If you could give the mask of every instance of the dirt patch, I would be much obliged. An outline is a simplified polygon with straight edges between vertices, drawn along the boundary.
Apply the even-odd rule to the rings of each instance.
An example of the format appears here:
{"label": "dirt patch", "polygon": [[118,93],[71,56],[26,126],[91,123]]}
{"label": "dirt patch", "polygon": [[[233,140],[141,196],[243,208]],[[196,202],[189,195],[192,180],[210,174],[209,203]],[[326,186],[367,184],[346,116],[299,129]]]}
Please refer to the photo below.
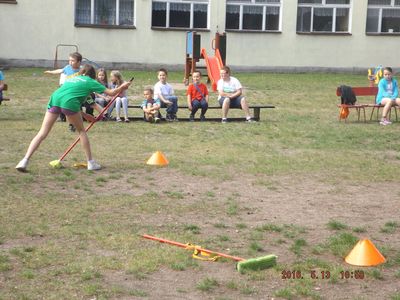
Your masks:
{"label": "dirt patch", "polygon": [[[102,194],[112,193],[114,186],[121,186],[120,192],[138,196],[149,191],[150,184],[145,178],[151,175],[151,188],[161,194],[173,190],[180,193],[182,205],[197,205],[197,207],[183,215],[160,212],[151,217],[146,216],[145,222],[156,227],[172,223],[197,225],[201,230],[199,240],[222,233],[230,238],[229,248],[213,250],[229,253],[236,250],[245,254],[249,242],[245,235],[256,228],[266,224],[293,226],[293,234],[305,240],[308,246],[302,255],[295,254],[291,248],[296,237],[286,238],[282,243],[278,242],[283,237],[277,232],[267,232],[259,242],[261,248],[258,255],[273,253],[277,255],[280,268],[308,259],[326,260],[344,270],[354,271],[360,268],[345,263],[342,258],[328,252],[312,255],[312,247],[323,243],[336,232],[328,228],[328,222],[334,220],[347,225],[350,233],[360,238],[369,238],[376,244],[393,249],[400,249],[400,239],[398,234],[382,234],[381,229],[387,221],[399,221],[394,209],[398,204],[399,186],[391,184],[370,184],[366,185],[332,184],[325,183],[316,177],[303,178],[289,177],[246,176],[236,175],[231,181],[219,182],[204,178],[192,178],[166,167],[149,172],[135,172],[135,188],[124,187],[128,174],[104,188],[100,187],[97,191]],[[214,299],[220,297],[259,299],[272,299],[276,290],[296,284],[283,280],[281,274],[283,270],[265,271],[263,280],[255,281],[237,273],[234,268],[234,263],[220,263],[200,262],[200,269],[179,271],[163,268],[143,279],[119,272],[111,272],[105,275],[105,280],[109,283],[140,291],[152,299],[158,298],[169,299]],[[362,297],[366,299],[382,299],[399,292],[399,288],[393,285],[395,269],[382,267],[380,271],[386,280],[377,280],[368,275],[364,280],[340,279],[335,284],[320,279],[313,282],[312,291],[323,298],[351,299],[355,297]],[[218,286],[207,292],[201,291],[197,286],[199,281],[207,277],[216,278]],[[220,209],[228,210],[230,204],[235,206],[236,212],[231,214]],[[351,228],[364,228],[365,232],[357,234]],[[220,211],[214,213],[208,206],[212,205]],[[374,268],[361,268],[368,274]],[[245,224],[247,228],[241,229],[237,224]],[[213,194],[207,201],[206,192]],[[311,269],[304,271],[309,278]],[[295,230],[300,228],[305,230],[300,233]],[[229,286],[236,282],[235,289]],[[217,224],[223,224],[223,228],[218,228]]]}

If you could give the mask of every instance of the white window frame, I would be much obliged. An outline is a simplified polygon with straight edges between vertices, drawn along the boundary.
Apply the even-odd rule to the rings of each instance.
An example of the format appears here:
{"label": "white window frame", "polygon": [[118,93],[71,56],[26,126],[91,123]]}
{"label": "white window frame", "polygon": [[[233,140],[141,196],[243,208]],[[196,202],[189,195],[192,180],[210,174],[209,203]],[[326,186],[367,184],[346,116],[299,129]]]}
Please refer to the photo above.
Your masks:
{"label": "white window frame", "polygon": [[[120,0],[108,0],[111,1],[115,1],[116,5],[116,8],[115,25],[106,25],[104,26],[121,27],[132,27],[136,26],[136,1],[138,0],[132,0],[133,4],[133,24],[129,25],[120,25],[119,15]],[[103,26],[105,25],[97,24],[95,22],[95,0],[90,0],[90,23],[88,24],[77,23],[76,25],[83,26]],[[76,14],[76,10],[74,10],[74,14]],[[76,1],[75,3],[75,9],[76,7]]]}
{"label": "white window frame", "polygon": [[[177,30],[181,29],[184,30],[190,29],[203,30],[208,30],[210,27],[210,1],[212,0],[152,0],[151,5],[151,9],[154,2],[166,3],[166,23],[165,27],[163,26],[151,26],[154,28],[172,29]],[[190,27],[170,27],[170,4],[172,3],[179,3],[190,4]],[[207,5],[207,27],[205,28],[195,28],[193,27],[194,23],[194,5],[197,5],[195,4]]]}
{"label": "white window frame", "polygon": [[378,30],[375,32],[368,32],[366,31],[367,34],[398,34],[398,32],[394,33],[386,32],[382,32],[382,23],[383,9],[391,9],[395,10],[396,9],[400,9],[400,6],[395,6],[395,0],[391,0],[391,4],[389,5],[388,5],[368,4],[367,10],[368,9],[377,9],[379,10],[378,25]]}
{"label": "white window frame", "polygon": [[[351,33],[352,29],[351,27],[352,21],[352,15],[353,1],[355,0],[350,0],[350,4],[326,4],[326,0],[322,0],[322,3],[312,3],[302,4],[298,3],[297,7],[310,7],[311,9],[310,31],[297,31],[297,33],[322,33],[326,34],[335,33],[346,34]],[[332,26],[331,31],[313,31],[314,13],[314,9],[317,8],[332,8],[333,10],[332,21]],[[340,31],[336,32],[336,13],[338,8],[344,8],[349,9],[348,31],[346,32]]]}
{"label": "white window frame", "polygon": [[[240,7],[239,18],[239,29],[231,29],[226,28],[227,31],[244,31],[267,32],[281,32],[282,24],[282,4],[283,0],[278,1],[280,2],[262,3],[258,3],[254,1],[256,0],[242,0],[244,1],[237,0],[233,2],[229,2],[229,0],[226,1],[226,6],[230,5],[231,6],[238,6]],[[243,10],[244,6],[258,6],[263,7],[262,28],[260,29],[243,29]],[[279,7],[279,22],[278,29],[276,30],[266,30],[266,13],[267,7]]]}

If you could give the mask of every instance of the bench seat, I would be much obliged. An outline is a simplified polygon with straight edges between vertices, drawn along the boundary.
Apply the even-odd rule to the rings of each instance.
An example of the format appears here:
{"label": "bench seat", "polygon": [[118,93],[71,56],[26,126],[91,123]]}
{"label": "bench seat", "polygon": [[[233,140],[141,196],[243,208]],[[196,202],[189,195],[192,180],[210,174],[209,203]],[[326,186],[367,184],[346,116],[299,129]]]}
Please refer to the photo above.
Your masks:
{"label": "bench seat", "polygon": [[[249,109],[254,111],[253,112],[253,118],[256,122],[260,120],[260,113],[261,109],[266,108],[275,108],[275,106],[271,105],[249,105]],[[221,107],[217,105],[211,105],[207,108],[210,110],[218,109],[221,110]],[[128,105],[128,108],[137,109],[141,109],[141,105]],[[205,120],[210,121],[219,121],[222,119],[220,118],[208,118]],[[178,105],[178,109],[180,109],[188,111],[188,107],[186,106]],[[230,121],[235,121],[244,120],[244,116],[243,118],[229,118]],[[189,120],[189,118],[178,118],[181,120]],[[138,118],[136,118],[129,118],[134,120]],[[144,118],[140,118],[141,120]]]}
{"label": "bench seat", "polygon": [[[341,114],[344,109],[354,109],[357,111],[358,121],[360,121],[361,116],[361,112],[363,112],[363,119],[366,123],[366,117],[365,108],[372,108],[370,119],[371,122],[372,118],[376,108],[376,118],[378,121],[379,110],[384,106],[375,103],[375,99],[378,92],[378,87],[373,87],[351,87],[356,97],[368,96],[373,97],[374,101],[373,103],[359,103],[354,105],[338,104],[339,110],[339,121],[341,121]],[[336,96],[340,97],[341,93],[340,86],[336,90]],[[395,116],[397,122],[397,111],[395,108]],[[348,117],[346,117],[344,122],[346,122]],[[358,102],[358,98],[357,101]]]}

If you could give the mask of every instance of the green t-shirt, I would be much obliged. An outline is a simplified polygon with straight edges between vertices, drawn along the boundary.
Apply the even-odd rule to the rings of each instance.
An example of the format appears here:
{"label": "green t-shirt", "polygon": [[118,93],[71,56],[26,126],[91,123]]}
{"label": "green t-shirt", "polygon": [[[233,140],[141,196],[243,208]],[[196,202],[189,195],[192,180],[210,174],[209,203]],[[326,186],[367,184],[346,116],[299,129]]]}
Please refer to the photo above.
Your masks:
{"label": "green t-shirt", "polygon": [[58,89],[52,94],[48,103],[48,108],[56,106],[76,112],[79,112],[82,104],[84,103],[87,97],[90,93],[95,92],[100,94],[105,91],[106,87],[95,80],[87,76],[80,76],[82,75],[71,78],[67,81]]}

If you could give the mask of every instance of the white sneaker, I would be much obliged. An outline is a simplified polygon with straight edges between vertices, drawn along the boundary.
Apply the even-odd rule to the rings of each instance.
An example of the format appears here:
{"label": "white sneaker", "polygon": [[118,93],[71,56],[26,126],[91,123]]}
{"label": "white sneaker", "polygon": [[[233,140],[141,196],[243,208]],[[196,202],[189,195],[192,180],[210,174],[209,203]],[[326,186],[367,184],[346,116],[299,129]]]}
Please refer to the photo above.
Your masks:
{"label": "white sneaker", "polygon": [[101,169],[101,165],[96,162],[97,161],[92,160],[90,161],[88,161],[87,168],[87,170],[93,171],[94,170],[99,170]]}
{"label": "white sneaker", "polygon": [[21,172],[25,172],[27,171],[27,167],[29,162],[29,160],[25,158],[23,158],[17,165],[15,168],[19,171]]}
{"label": "white sneaker", "polygon": [[382,119],[380,122],[380,124],[386,126],[387,125],[391,125],[392,123],[392,122],[386,119]]}

